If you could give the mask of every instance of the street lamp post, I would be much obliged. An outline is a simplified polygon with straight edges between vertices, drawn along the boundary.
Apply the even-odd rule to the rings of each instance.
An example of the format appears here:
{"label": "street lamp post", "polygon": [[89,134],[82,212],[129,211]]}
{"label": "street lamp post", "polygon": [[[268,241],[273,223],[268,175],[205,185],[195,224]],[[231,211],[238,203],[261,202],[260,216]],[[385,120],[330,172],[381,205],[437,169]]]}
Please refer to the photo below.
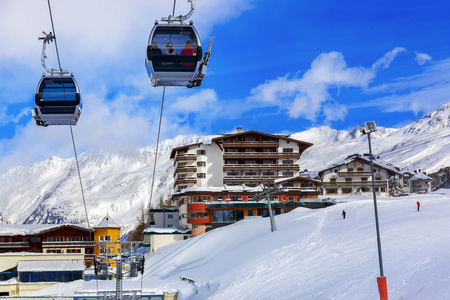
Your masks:
{"label": "street lamp post", "polygon": [[384,275],[382,258],[380,234],[378,216],[377,204],[375,186],[374,175],[373,160],[370,135],[373,132],[377,130],[376,125],[374,121],[364,122],[365,128],[358,125],[357,126],[359,130],[363,135],[367,134],[368,138],[369,150],[369,154],[371,167],[372,183],[372,191],[373,197],[375,218],[377,239],[378,251],[379,263],[380,273],[380,277],[377,278],[378,287],[380,295],[380,300],[387,300],[388,298],[386,278]]}

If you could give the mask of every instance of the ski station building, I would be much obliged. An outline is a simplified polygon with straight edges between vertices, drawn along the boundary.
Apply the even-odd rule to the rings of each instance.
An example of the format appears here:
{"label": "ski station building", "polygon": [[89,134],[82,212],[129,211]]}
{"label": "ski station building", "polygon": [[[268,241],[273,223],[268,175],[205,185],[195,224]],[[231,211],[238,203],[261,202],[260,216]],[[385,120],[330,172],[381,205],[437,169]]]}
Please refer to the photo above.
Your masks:
{"label": "ski station building", "polygon": [[272,189],[270,198],[274,214],[286,213],[298,207],[303,206],[314,208],[323,207],[330,203],[318,200],[321,184],[320,180],[300,176],[300,158],[303,152],[313,144],[293,139],[285,135],[275,135],[254,131],[243,131],[239,127],[237,133],[221,135],[206,142],[192,144],[179,147],[173,149],[170,157],[173,161],[174,167],[174,192],[172,199],[176,204],[179,210],[179,223],[181,229],[191,229],[192,236],[200,235],[211,229],[227,225],[245,218],[263,217],[268,215],[268,205],[264,188],[269,186],[278,190]]}

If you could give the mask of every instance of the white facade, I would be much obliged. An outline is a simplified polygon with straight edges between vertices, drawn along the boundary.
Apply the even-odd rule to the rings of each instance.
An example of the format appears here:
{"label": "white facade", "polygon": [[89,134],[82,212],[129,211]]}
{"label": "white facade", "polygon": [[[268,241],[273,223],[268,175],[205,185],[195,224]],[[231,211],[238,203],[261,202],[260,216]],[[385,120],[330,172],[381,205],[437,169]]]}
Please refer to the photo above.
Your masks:
{"label": "white facade", "polygon": [[159,228],[154,229],[150,228],[144,231],[144,243],[146,247],[149,247],[149,252],[155,252],[160,248],[164,246],[168,245],[174,242],[183,240],[187,239],[191,237],[190,231],[186,231],[171,229],[166,229],[166,230]]}
{"label": "white facade", "polygon": [[154,222],[156,222],[149,227],[153,228],[177,228],[179,224],[179,213],[178,209],[151,209],[148,213],[153,214]]}
{"label": "white facade", "polygon": [[[362,157],[357,155],[348,158],[344,161],[319,172],[321,178],[323,182],[323,195],[338,194],[372,194],[372,176],[370,162],[369,158]],[[389,197],[390,184],[389,179],[392,176],[402,176],[395,168],[376,159],[374,162],[375,192],[379,195]]]}

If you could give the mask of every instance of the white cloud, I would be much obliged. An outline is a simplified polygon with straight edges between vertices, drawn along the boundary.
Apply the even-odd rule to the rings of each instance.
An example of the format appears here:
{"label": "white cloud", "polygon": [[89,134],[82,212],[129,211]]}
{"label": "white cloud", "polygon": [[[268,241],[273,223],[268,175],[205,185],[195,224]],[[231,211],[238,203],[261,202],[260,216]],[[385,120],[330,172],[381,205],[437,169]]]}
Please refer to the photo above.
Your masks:
{"label": "white cloud", "polygon": [[329,93],[329,89],[344,87],[355,87],[366,89],[376,75],[376,72],[381,68],[387,68],[395,57],[400,53],[406,51],[402,48],[398,47],[390,51],[371,66],[371,68],[357,67],[348,67],[341,52],[332,52],[320,54],[311,64],[311,68],[304,73],[302,77],[295,77],[291,78],[287,75],[273,80],[269,80],[262,84],[251,90],[251,94],[250,101],[254,101],[266,106],[277,106],[287,111],[288,115],[292,118],[305,118],[315,123],[320,114],[322,113],[326,122],[344,119],[347,113],[347,108],[343,105],[338,103],[332,99]]}
{"label": "white cloud", "polygon": [[415,55],[416,55],[415,60],[419,63],[417,64],[422,65],[429,61],[431,61],[432,57],[429,55],[425,53],[418,53],[416,50]]}
{"label": "white cloud", "polygon": [[385,112],[413,112],[417,115],[421,113],[428,112],[445,103],[450,102],[450,59],[446,59],[439,61],[435,61],[428,65],[422,73],[411,76],[399,78],[393,82],[384,84],[370,88],[370,92],[375,93],[386,93],[388,96],[379,97],[372,100],[352,105],[353,108],[370,107],[376,107]]}

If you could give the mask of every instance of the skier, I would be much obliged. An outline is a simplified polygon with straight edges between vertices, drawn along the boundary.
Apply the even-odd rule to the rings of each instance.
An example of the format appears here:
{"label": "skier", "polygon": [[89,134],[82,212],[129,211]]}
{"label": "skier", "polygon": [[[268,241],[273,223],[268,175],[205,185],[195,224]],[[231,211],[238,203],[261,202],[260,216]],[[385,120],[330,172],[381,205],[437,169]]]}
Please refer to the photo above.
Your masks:
{"label": "skier", "polygon": [[417,211],[421,210],[420,209],[420,203],[421,202],[417,201]]}
{"label": "skier", "polygon": [[343,219],[347,218],[346,217],[346,213],[344,209],[342,212]]}

